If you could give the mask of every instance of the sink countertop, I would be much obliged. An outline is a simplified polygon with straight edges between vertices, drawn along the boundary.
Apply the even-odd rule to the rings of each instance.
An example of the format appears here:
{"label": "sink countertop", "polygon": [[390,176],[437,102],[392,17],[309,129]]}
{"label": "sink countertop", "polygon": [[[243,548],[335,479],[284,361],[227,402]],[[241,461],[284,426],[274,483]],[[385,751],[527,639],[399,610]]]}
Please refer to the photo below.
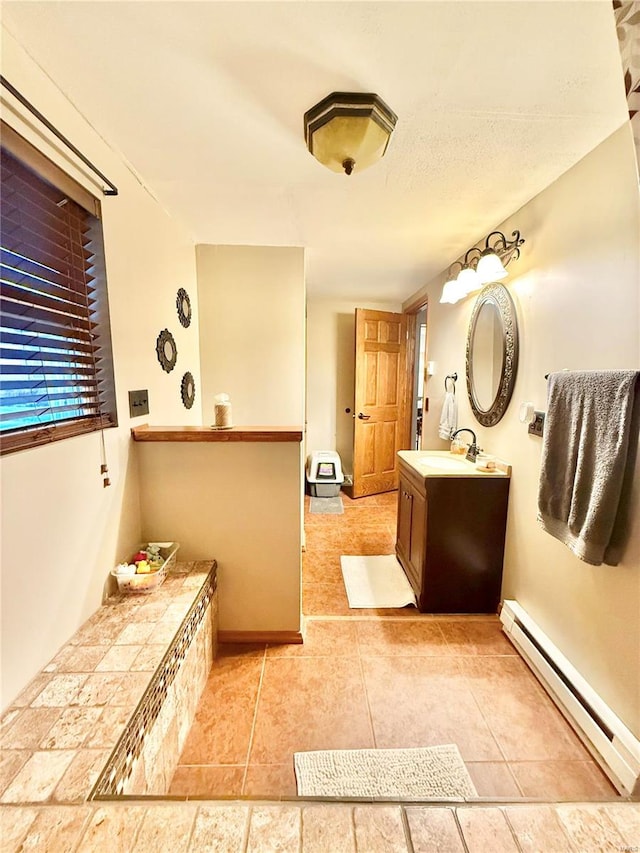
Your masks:
{"label": "sink countertop", "polygon": [[413,451],[404,450],[398,452],[398,456],[408,464],[421,476],[428,478],[438,477],[455,478],[481,477],[486,478],[499,478],[510,477],[511,467],[496,459],[496,469],[489,472],[479,470],[474,464],[465,459],[463,455],[452,454],[448,451],[418,450]]}

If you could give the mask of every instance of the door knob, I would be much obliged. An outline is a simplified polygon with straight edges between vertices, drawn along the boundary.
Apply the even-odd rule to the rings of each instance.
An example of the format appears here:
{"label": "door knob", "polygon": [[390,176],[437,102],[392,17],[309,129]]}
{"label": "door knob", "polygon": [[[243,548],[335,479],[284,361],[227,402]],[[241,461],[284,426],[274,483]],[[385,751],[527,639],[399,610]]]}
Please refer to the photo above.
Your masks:
{"label": "door knob", "polygon": [[370,415],[366,415],[361,412],[358,414],[358,418],[362,420],[366,420],[370,419],[371,416]]}

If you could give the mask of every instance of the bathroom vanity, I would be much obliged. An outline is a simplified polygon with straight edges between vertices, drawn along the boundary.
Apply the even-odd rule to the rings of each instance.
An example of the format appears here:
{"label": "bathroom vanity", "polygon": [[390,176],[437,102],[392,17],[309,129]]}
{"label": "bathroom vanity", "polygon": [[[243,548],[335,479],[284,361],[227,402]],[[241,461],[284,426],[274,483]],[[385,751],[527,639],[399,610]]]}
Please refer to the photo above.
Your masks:
{"label": "bathroom vanity", "polygon": [[495,613],[500,599],[510,477],[510,466],[504,466],[489,472],[482,472],[471,462],[445,451],[400,451],[396,554],[416,594],[419,611],[431,613]]}

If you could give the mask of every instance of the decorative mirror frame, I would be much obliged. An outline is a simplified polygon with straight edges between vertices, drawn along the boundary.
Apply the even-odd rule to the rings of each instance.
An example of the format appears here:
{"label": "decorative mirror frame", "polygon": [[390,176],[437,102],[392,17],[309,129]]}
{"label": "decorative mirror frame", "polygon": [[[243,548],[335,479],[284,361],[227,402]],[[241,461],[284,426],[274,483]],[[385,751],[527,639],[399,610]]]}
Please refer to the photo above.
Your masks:
{"label": "decorative mirror frame", "polygon": [[184,288],[179,288],[176,299],[177,312],[180,324],[185,328],[190,326],[192,318],[192,310],[190,298],[187,292]]}
{"label": "decorative mirror frame", "polygon": [[[158,335],[156,343],[156,351],[158,360],[164,371],[168,373],[172,371],[175,366],[177,359],[177,349],[174,337],[167,329],[163,329]],[[168,343],[172,351],[170,358],[166,355],[165,348]]]}
{"label": "decorative mirror frame", "polygon": [[195,397],[195,382],[192,373],[188,371],[183,375],[181,382],[181,397],[183,404],[186,409],[191,409],[194,403]]}
{"label": "decorative mirror frame", "polygon": [[[478,296],[470,319],[466,347],[466,373],[468,397],[474,416],[481,425],[489,427],[498,423],[505,413],[513,393],[517,372],[519,348],[517,319],[514,303],[508,291],[502,284],[494,283],[486,285]],[[472,352],[473,342],[477,320],[481,309],[490,300],[497,304],[503,329],[503,357],[502,374],[496,395],[489,409],[481,409],[473,391],[473,375]]]}

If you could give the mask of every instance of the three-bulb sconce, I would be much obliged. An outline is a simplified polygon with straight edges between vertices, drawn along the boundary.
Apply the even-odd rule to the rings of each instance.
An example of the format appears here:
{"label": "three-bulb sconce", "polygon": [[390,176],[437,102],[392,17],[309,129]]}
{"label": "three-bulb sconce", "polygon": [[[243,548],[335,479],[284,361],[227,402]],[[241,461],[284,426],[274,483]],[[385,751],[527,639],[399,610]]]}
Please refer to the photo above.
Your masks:
{"label": "three-bulb sconce", "polygon": [[[496,231],[490,233],[486,239],[484,249],[474,246],[466,252],[463,259],[453,262],[449,268],[446,281],[439,302],[453,304],[470,294],[479,290],[486,284],[504,279],[508,274],[506,266],[520,255],[520,246],[525,242],[518,229],[511,233],[513,240],[508,240],[502,232]],[[454,278],[456,265],[461,267],[459,273]]]}

